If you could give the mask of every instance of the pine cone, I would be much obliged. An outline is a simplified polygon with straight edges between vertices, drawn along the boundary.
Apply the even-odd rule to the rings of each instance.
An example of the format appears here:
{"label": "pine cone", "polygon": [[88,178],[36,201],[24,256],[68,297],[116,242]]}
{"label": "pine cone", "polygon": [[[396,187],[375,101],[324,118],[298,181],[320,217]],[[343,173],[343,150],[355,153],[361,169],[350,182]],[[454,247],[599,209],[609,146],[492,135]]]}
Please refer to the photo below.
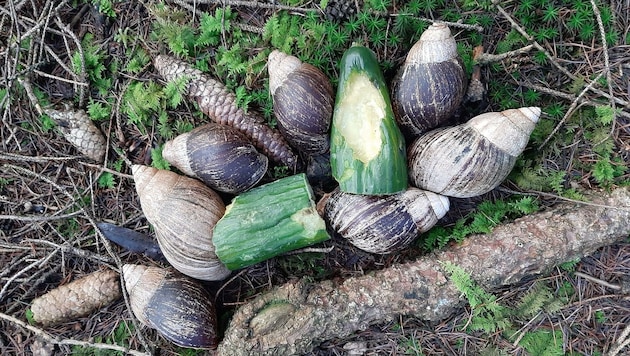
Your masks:
{"label": "pine cone", "polygon": [[358,12],[357,3],[355,0],[330,0],[324,11],[326,19],[340,23],[350,18],[350,17]]}
{"label": "pine cone", "polygon": [[103,160],[106,150],[106,140],[101,132],[90,119],[85,111],[81,110],[74,111],[68,110],[61,111],[52,109],[46,109],[45,112],[51,119],[57,123],[66,140],[73,144],[79,151],[94,160],[98,162]]}
{"label": "pine cone", "polygon": [[118,273],[111,270],[106,270],[93,273],[82,278],[56,288],[37,298],[32,301],[31,310],[35,321],[45,326],[62,322],[87,315],[107,304],[112,302],[121,296],[121,292]]}

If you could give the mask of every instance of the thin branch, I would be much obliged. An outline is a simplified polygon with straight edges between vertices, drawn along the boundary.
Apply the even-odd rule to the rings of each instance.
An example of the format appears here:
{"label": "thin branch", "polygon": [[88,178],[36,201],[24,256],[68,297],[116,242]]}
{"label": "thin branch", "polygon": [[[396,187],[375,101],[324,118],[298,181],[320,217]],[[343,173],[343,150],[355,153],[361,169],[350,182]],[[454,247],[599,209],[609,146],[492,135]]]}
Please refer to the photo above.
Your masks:
{"label": "thin branch", "polygon": [[281,10],[287,10],[287,11],[303,13],[320,11],[319,9],[313,8],[305,8],[299,7],[289,6],[273,3],[266,3],[255,1],[231,0],[176,0],[175,3],[207,4],[219,5],[228,6],[240,6],[254,8],[270,9]]}
{"label": "thin branch", "polygon": [[602,72],[592,81],[588,84],[572,102],[570,106],[563,117],[560,121],[554,128],[544,141],[539,145],[538,150],[541,150],[548,142],[557,132],[560,128],[573,113],[581,99],[594,84],[601,78],[604,73]]}
{"label": "thin branch", "polygon": [[0,312],[0,318],[4,319],[32,332],[46,341],[53,344],[60,345],[72,345],[95,348],[105,350],[110,350],[122,352],[137,356],[150,356],[150,353],[148,353],[132,350],[126,347],[112,344],[99,343],[95,343],[71,339],[62,339],[54,337],[41,329],[28,324],[12,316]]}
{"label": "thin branch", "polygon": [[606,281],[600,279],[581,272],[575,272],[574,274],[577,276],[581,277],[590,281],[601,285],[614,290],[621,290],[622,288],[621,286],[614,284],[612,284]]}
{"label": "thin branch", "polygon": [[527,45],[527,46],[511,51],[499,54],[482,53],[474,59],[476,62],[483,65],[491,63],[499,62],[507,58],[514,57],[527,53],[535,47],[532,45]]}

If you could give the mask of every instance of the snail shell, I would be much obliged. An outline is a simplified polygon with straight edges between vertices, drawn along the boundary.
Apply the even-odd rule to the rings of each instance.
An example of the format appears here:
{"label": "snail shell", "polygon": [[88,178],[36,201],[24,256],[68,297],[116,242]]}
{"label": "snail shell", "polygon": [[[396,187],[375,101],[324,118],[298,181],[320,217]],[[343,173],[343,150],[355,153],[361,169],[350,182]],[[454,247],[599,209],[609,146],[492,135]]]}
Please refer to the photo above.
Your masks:
{"label": "snail shell", "polygon": [[102,161],[105,155],[107,143],[105,137],[88,116],[86,112],[82,110],[71,110],[67,109],[62,111],[51,109],[46,109],[45,112],[52,120],[56,122],[65,139],[74,145],[81,153],[98,162]]}
{"label": "snail shell", "polygon": [[329,140],[328,136],[334,104],[334,94],[332,85],[329,79],[322,71],[310,64],[301,62],[297,57],[291,56],[274,49],[268,57],[269,86],[273,99],[274,112],[277,119],[279,129],[291,146],[304,153],[323,153],[329,150]]}
{"label": "snail shell", "polygon": [[186,174],[200,179],[210,187],[218,191],[235,194],[249,189],[259,182],[265,174],[268,166],[268,160],[266,156],[260,153],[256,149],[244,135],[229,126],[213,123],[209,123],[178,136],[174,139],[165,143],[162,154],[166,160]]}
{"label": "snail shell", "polygon": [[367,252],[383,254],[395,252],[408,246],[422,233],[428,230],[436,224],[438,220],[446,214],[449,208],[449,201],[447,197],[430,192],[411,187],[405,191],[394,195],[380,196],[359,195],[335,191],[325,203],[324,214],[333,229],[339,234],[357,247]]}
{"label": "snail shell", "polygon": [[417,138],[408,148],[409,171],[410,179],[414,186],[452,197],[464,198],[484,194],[500,185],[513,168],[517,158],[524,150],[541,112],[540,108],[534,107],[515,109],[481,114],[458,126],[433,130]]}
{"label": "snail shell", "polygon": [[410,50],[404,63],[393,80],[392,93],[393,108],[400,127],[407,137],[416,137],[422,133],[444,124],[461,103],[465,95],[467,82],[462,60],[458,57],[456,42],[448,26],[442,23],[435,23],[428,28]]}
{"label": "snail shell", "polygon": [[141,323],[158,331],[167,339],[179,346],[197,348],[215,348],[217,344],[217,336],[216,331],[217,325],[215,308],[207,292],[199,282],[168,269],[127,264],[122,267],[126,290],[129,295],[129,301],[132,311]]}
{"label": "snail shell", "polygon": [[34,321],[46,326],[68,321],[80,317],[85,316],[117,299],[121,296],[121,292],[118,273],[112,270],[105,270],[92,273],[84,277],[58,287],[37,298],[32,301],[31,309]]}
{"label": "snail shell", "polygon": [[228,276],[230,272],[220,261],[216,255],[212,241],[213,229],[216,223],[223,215],[225,211],[225,206],[218,194],[198,180],[180,175],[170,171],[160,170],[147,166],[133,165],[132,171],[142,209],[147,220],[154,226],[157,239],[163,254],[169,262],[179,271],[191,277],[203,280],[221,280]]}

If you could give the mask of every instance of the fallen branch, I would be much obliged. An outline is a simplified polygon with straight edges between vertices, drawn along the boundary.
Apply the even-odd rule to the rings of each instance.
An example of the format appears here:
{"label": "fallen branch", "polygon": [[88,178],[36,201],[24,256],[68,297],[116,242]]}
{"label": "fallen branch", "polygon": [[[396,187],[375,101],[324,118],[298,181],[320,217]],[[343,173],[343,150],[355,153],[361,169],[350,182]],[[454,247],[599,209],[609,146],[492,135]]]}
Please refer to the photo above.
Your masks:
{"label": "fallen branch", "polygon": [[562,204],[548,211],[528,216],[498,227],[490,234],[471,236],[459,245],[441,252],[422,257],[414,262],[398,265],[359,277],[313,283],[302,280],[288,283],[258,297],[241,307],[234,316],[218,350],[220,355],[249,355],[253,354],[282,355],[306,353],[325,340],[347,336],[372,324],[395,319],[400,315],[408,315],[434,322],[446,318],[464,304],[463,296],[448,279],[441,264],[450,262],[464,268],[480,285],[489,290],[519,282],[525,277],[545,272],[554,266],[589,254],[598,248],[627,237],[630,232],[630,189],[624,188],[590,199],[600,206],[577,204]]}

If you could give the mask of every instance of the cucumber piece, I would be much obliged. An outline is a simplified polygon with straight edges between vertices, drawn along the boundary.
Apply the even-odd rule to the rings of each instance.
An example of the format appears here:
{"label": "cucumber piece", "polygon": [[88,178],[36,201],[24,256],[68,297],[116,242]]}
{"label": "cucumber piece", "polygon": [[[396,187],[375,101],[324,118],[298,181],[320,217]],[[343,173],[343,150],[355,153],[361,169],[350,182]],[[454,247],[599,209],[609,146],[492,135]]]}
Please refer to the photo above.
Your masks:
{"label": "cucumber piece", "polygon": [[333,177],[338,181],[341,192],[369,195],[379,195],[394,194],[407,189],[406,148],[404,138],[395,120],[387,86],[375,55],[371,50],[363,46],[355,45],[346,51],[342,59],[339,82],[332,122],[330,158]]}
{"label": "cucumber piece", "polygon": [[324,241],[330,238],[324,221],[317,213],[312,191],[304,173],[284,178],[252,189],[235,197],[231,204],[227,206],[225,214],[213,228],[213,242],[215,246],[215,252],[221,262],[231,270],[239,269],[271,258],[286,252]]}

